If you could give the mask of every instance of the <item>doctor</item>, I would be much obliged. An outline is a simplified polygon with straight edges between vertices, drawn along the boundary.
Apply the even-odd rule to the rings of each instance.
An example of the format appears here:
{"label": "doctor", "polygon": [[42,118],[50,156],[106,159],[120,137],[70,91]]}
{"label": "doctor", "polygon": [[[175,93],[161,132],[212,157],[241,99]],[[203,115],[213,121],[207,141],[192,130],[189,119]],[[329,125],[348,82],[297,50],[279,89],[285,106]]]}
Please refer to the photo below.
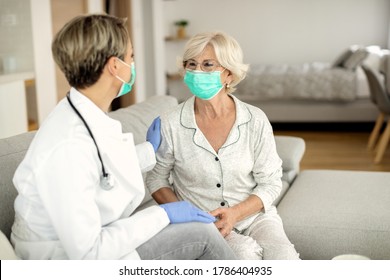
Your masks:
{"label": "doctor", "polygon": [[147,133],[147,142],[135,146],[132,133],[123,134],[121,124],[107,115],[111,103],[115,98],[131,91],[135,76],[132,46],[123,20],[106,15],[89,15],[76,17],[64,26],[55,37],[52,46],[54,59],[65,75],[71,87],[67,97],[61,100],[39,129],[24,159],[15,173],[14,183],[19,193],[15,202],[15,220],[12,230],[11,240],[19,257],[23,259],[234,259],[234,255],[213,225],[214,217],[187,203],[169,203],[158,206],[152,206],[135,214],[135,210],[144,197],[144,185],[141,172],[149,170],[155,165],[155,153],[161,142],[159,118],[153,122]]}

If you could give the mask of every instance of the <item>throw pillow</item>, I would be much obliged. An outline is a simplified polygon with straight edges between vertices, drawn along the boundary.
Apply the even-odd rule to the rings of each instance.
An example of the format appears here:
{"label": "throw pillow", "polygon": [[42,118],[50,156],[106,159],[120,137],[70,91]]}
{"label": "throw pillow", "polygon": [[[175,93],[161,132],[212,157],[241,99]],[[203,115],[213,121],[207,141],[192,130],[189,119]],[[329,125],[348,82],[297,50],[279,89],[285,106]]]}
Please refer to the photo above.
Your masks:
{"label": "throw pillow", "polygon": [[332,64],[332,67],[342,67],[342,66],[346,59],[348,59],[351,54],[352,56],[353,51],[350,49],[346,49],[348,50],[344,50],[336,59]]}
{"label": "throw pillow", "polygon": [[357,45],[352,45],[347,49],[342,52],[335,60],[332,64],[332,67],[343,67],[344,62],[360,47]]}
{"label": "throw pillow", "polygon": [[369,53],[367,49],[363,48],[360,48],[354,52],[353,53],[344,63],[343,65],[346,69],[355,70],[363,61],[368,55]]}

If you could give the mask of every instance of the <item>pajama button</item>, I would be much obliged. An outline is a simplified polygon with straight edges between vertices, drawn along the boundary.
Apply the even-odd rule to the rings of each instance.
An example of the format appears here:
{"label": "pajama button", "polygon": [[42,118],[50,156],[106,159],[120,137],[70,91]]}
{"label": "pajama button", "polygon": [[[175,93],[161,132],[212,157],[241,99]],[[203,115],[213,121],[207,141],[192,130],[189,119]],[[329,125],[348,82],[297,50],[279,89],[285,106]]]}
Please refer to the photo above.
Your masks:
{"label": "pajama button", "polygon": [[215,185],[219,188],[221,187],[221,184],[217,183],[219,184]]}
{"label": "pajama button", "polygon": [[220,204],[221,206],[225,206],[225,202],[221,202]]}
{"label": "pajama button", "polygon": [[217,157],[215,157],[215,161],[219,161],[219,158]]}

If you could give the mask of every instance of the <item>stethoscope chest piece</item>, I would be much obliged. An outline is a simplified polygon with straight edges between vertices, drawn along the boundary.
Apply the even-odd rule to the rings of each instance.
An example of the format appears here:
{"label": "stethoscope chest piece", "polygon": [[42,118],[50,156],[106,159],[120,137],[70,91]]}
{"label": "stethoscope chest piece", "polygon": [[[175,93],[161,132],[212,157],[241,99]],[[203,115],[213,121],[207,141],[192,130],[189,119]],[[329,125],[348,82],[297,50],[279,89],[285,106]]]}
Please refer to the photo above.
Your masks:
{"label": "stethoscope chest piece", "polygon": [[109,190],[111,190],[114,186],[114,181],[110,174],[106,174],[106,176],[102,176],[101,188],[108,191]]}

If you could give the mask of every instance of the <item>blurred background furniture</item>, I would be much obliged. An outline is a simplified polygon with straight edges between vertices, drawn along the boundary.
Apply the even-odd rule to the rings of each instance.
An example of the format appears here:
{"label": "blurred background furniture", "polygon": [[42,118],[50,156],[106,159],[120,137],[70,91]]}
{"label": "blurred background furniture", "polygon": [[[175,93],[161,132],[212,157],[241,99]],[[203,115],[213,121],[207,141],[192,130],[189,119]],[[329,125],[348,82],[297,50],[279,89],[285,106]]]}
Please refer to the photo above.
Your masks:
{"label": "blurred background furniture", "polygon": [[277,65],[256,64],[251,66],[247,76],[238,86],[237,90],[234,94],[243,101],[258,107],[264,111],[272,123],[281,122],[291,123],[308,122],[374,122],[377,116],[377,108],[370,100],[369,88],[366,76],[361,67],[362,63],[377,64],[379,59],[380,47],[376,46],[359,46],[353,45],[340,53],[333,63],[317,62],[311,62],[294,65],[283,64]]}
{"label": "blurred background furniture", "polygon": [[[374,75],[372,72],[375,70],[370,66],[363,65],[362,68],[367,78],[370,91],[370,98],[371,102],[377,106],[376,92],[383,89],[382,88],[383,86]],[[369,151],[374,150],[376,144],[380,133],[380,131],[383,125],[385,116],[383,112],[380,112],[377,118],[373,129],[371,133],[370,134],[368,143],[367,148]]]}
{"label": "blurred background furniture", "polygon": [[[368,148],[372,150],[375,149],[376,154],[374,161],[376,164],[381,162],[389,142],[390,136],[390,83],[389,79],[390,73],[390,54],[388,53],[382,55],[380,67],[377,69],[367,65],[361,65],[367,77],[370,90],[371,99],[380,112],[370,136],[368,144]],[[387,124],[381,136],[380,135],[383,125],[387,118]],[[377,143],[379,136],[380,136],[379,142]]]}

